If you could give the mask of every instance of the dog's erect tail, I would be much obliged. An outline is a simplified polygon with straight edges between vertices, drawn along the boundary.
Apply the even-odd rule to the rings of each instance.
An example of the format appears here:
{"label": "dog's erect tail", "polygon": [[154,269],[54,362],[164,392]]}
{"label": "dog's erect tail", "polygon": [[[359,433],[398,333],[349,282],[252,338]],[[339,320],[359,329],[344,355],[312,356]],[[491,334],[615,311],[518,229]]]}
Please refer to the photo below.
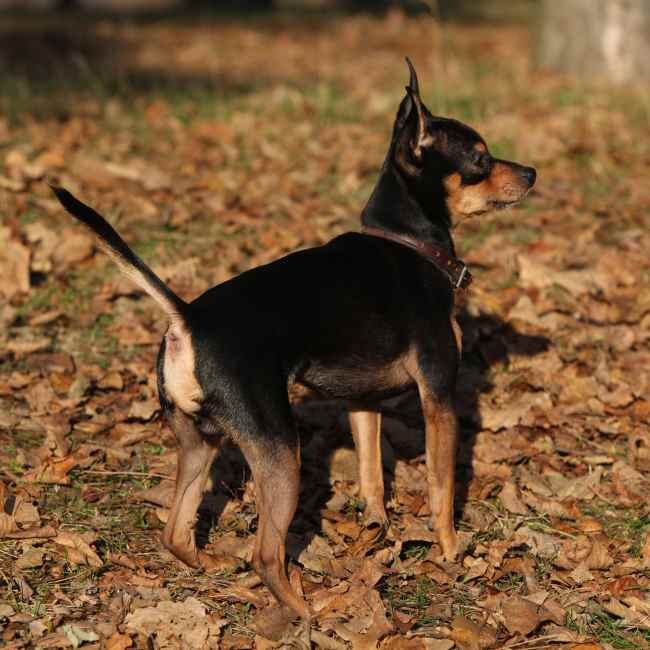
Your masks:
{"label": "dog's erect tail", "polygon": [[186,303],[171,290],[129,247],[120,236],[104,218],[94,210],[80,201],[65,189],[50,185],[51,188],[62,205],[68,212],[94,232],[98,239],[101,247],[116,263],[122,272],[158,303],[170,318],[172,322],[182,320],[187,307]]}

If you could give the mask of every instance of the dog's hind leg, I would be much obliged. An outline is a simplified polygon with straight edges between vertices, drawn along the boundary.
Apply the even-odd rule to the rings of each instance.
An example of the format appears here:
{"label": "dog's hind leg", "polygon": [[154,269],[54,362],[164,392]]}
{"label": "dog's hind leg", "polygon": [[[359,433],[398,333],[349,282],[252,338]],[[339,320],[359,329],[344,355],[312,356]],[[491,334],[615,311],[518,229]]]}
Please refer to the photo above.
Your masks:
{"label": "dog's hind leg", "polygon": [[365,505],[364,514],[366,525],[385,527],[388,521],[384,504],[384,487],[380,440],[381,424],[381,413],[356,404],[348,405],[350,424],[357,452],[359,471],[359,496]]}
{"label": "dog's hind leg", "polygon": [[211,569],[210,556],[197,550],[194,527],[197,511],[201,501],[205,485],[212,462],[220,446],[221,436],[209,441],[202,437],[191,418],[177,408],[169,415],[169,421],[179,443],[176,485],[172,506],[162,538],[163,544],[178,558],[190,566]]}
{"label": "dog's hind leg", "polygon": [[242,436],[240,447],[251,469],[254,482],[258,515],[258,527],[253,556],[253,566],[264,582],[279,602],[308,623],[311,618],[311,613],[307,604],[291,587],[285,571],[285,542],[287,533],[297,507],[300,488],[300,471],[299,448],[297,438],[290,441],[284,439]]}

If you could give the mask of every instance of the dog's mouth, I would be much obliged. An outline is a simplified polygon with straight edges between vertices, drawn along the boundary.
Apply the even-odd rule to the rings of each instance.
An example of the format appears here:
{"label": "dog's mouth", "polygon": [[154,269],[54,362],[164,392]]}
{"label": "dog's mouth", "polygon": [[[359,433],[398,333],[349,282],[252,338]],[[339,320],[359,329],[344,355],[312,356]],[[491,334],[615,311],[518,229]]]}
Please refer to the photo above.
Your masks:
{"label": "dog's mouth", "polygon": [[531,188],[527,188],[521,195],[516,198],[509,199],[505,200],[504,199],[494,200],[490,200],[490,209],[497,210],[502,210],[516,205],[525,199],[529,192]]}
{"label": "dog's mouth", "polygon": [[521,199],[516,200],[508,201],[491,201],[491,208],[497,210],[501,210],[516,205]]}

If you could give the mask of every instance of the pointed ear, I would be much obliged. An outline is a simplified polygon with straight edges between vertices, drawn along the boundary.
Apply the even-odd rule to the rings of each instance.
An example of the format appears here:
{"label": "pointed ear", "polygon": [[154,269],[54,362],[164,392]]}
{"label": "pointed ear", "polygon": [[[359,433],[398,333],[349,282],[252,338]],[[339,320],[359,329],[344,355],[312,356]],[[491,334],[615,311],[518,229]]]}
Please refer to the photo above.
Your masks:
{"label": "pointed ear", "polygon": [[433,141],[427,130],[426,121],[425,110],[419,95],[414,89],[409,86],[405,88],[413,104],[413,108],[411,113],[415,113],[416,123],[416,131],[411,143],[412,153],[417,160],[421,160],[423,147],[430,145]]}
{"label": "pointed ear", "polygon": [[421,100],[419,92],[419,84],[416,71],[408,56],[406,60],[410,73],[409,85],[405,88],[407,94],[401,104],[396,122],[395,134],[396,144],[395,155],[396,161],[404,171],[411,175],[419,174],[424,148],[433,144],[433,138],[427,129],[426,110]]}
{"label": "pointed ear", "polygon": [[406,62],[408,66],[410,74],[409,86],[413,91],[419,95],[419,84],[416,71],[409,57],[405,57]]}

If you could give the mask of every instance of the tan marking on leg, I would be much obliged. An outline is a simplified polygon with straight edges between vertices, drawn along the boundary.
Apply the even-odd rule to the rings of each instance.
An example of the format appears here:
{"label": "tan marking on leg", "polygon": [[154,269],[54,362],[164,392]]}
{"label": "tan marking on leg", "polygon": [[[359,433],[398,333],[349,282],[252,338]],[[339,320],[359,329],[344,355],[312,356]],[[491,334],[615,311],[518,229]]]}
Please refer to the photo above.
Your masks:
{"label": "tan marking on leg", "polygon": [[457,320],[456,315],[456,307],[452,312],[450,320],[457,346],[459,359],[462,355],[462,330]]}
{"label": "tan marking on leg", "polygon": [[357,451],[359,470],[359,496],[365,503],[364,517],[368,525],[375,524],[384,525],[387,521],[384,503],[384,485],[382,465],[380,436],[381,432],[381,412],[368,410],[354,404],[349,404],[349,420]]}
{"label": "tan marking on leg", "polygon": [[455,468],[458,428],[456,415],[452,405],[436,399],[423,384],[419,383],[418,387],[425,421],[426,443],[426,460],[429,491],[429,501],[432,525],[438,534],[445,558],[452,561],[456,556],[458,551],[458,542],[454,524],[454,508]]}
{"label": "tan marking on leg", "polygon": [[181,321],[173,321],[165,335],[165,355],[163,369],[165,391],[169,400],[186,413],[193,413],[199,410],[204,395],[195,373],[195,358],[191,335],[186,325]]}
{"label": "tan marking on leg", "polygon": [[212,445],[201,437],[190,417],[175,409],[170,419],[170,423],[179,443],[176,485],[172,506],[162,538],[163,544],[178,558],[190,566],[199,567],[204,563],[196,546],[194,526],[197,512],[212,462],[218,450],[220,437],[216,437]]}
{"label": "tan marking on leg", "polygon": [[286,536],[297,506],[300,486],[300,471],[295,451],[289,447],[271,447],[265,443],[257,444],[249,440],[242,440],[241,448],[253,474],[258,512],[258,527],[253,557],[253,565],[264,582],[279,602],[307,621],[311,620],[311,612],[306,602],[292,589],[285,571],[285,544]]}

